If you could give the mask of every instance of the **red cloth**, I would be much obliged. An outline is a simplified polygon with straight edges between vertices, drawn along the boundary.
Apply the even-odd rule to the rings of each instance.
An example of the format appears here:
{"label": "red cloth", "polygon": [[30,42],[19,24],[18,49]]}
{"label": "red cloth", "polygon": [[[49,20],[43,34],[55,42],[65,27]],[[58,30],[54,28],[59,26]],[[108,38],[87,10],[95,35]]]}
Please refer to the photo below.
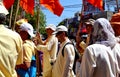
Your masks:
{"label": "red cloth", "polygon": [[62,4],[59,3],[59,0],[40,0],[40,4],[44,6],[49,10],[55,14],[55,15],[60,16],[62,14],[64,7],[60,5]]}
{"label": "red cloth", "polygon": [[98,8],[101,10],[103,10],[103,0],[87,0],[89,3]]}
{"label": "red cloth", "polygon": [[14,1],[15,0],[3,0],[3,3],[6,8],[7,9],[8,9],[13,5]]}
{"label": "red cloth", "polygon": [[110,20],[111,24],[119,24],[120,26],[120,12],[113,14],[111,18],[111,22]]}
{"label": "red cloth", "polygon": [[20,0],[20,5],[26,12],[31,14],[34,15],[34,0]]}

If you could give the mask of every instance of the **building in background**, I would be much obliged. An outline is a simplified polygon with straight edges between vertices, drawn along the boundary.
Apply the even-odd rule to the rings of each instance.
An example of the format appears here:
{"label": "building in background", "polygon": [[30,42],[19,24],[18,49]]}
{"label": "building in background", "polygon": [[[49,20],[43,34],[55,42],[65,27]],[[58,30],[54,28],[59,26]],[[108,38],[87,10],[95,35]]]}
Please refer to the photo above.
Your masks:
{"label": "building in background", "polygon": [[[99,9],[95,7],[89,3],[85,0],[82,1],[84,1],[83,4],[83,12],[76,12],[74,15],[75,16],[71,18],[67,18],[60,22],[58,25],[62,24],[63,25],[67,26],[68,28],[68,32],[69,38],[74,39],[75,39],[78,28],[80,21],[81,20],[83,20],[91,18],[96,19],[101,17],[106,18],[109,20],[110,20],[112,15],[117,12],[118,12],[118,5],[120,9],[120,0],[117,1],[119,2],[115,2],[118,0],[103,0],[103,9],[105,10],[102,11]],[[81,31],[85,31],[84,28],[84,26],[81,30]],[[83,18],[80,17],[82,16]],[[80,14],[82,13],[82,15]]]}

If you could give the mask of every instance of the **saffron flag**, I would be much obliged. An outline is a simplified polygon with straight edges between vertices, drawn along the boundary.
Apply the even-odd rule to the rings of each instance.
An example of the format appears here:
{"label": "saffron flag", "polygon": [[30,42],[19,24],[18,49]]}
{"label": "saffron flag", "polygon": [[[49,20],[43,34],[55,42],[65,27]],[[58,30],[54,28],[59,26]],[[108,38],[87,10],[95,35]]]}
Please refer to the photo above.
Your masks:
{"label": "saffron flag", "polygon": [[103,10],[103,0],[87,0],[89,3],[98,8],[101,10]]}
{"label": "saffron flag", "polygon": [[33,15],[34,15],[34,0],[20,0],[20,6],[27,12],[25,13],[29,13]]}
{"label": "saffron flag", "polygon": [[40,0],[40,4],[47,8],[49,10],[56,15],[59,16],[61,15],[64,9],[63,5],[62,7],[61,4],[60,5],[59,0]]}
{"label": "saffron flag", "polygon": [[7,9],[8,9],[14,4],[14,0],[3,0],[3,3],[6,8]]}

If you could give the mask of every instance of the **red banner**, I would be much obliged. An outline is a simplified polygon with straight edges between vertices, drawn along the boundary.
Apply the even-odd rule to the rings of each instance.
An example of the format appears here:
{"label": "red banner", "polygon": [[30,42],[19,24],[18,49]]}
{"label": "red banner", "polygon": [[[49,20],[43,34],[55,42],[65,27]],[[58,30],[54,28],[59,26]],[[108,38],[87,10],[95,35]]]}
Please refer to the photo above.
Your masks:
{"label": "red banner", "polygon": [[83,8],[84,6],[83,11],[85,15],[88,14],[92,14],[90,13],[95,14],[96,14],[102,11],[98,8],[94,6],[88,2],[86,1],[88,0],[83,0]]}
{"label": "red banner", "polygon": [[15,0],[3,0],[3,3],[6,8],[7,9],[8,9],[13,5],[14,1]]}
{"label": "red banner", "polygon": [[88,2],[94,6],[100,9],[101,10],[103,10],[103,0],[87,0],[87,2]]}
{"label": "red banner", "polygon": [[34,15],[34,0],[20,0],[20,5],[26,12],[31,14]]}
{"label": "red banner", "polygon": [[62,14],[64,7],[60,5],[62,4],[59,3],[59,0],[40,0],[40,4],[44,6],[49,10],[58,16],[60,16]]}

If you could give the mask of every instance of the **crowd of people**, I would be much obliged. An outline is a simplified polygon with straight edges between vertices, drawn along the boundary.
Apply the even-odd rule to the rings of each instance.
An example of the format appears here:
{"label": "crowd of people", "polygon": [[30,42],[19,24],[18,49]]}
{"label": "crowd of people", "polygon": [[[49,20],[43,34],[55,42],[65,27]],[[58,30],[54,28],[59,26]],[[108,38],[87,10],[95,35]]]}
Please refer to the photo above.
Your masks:
{"label": "crowd of people", "polygon": [[[15,31],[13,31],[10,29],[6,28],[4,23],[6,19],[6,16],[8,13],[7,9],[2,6],[4,5],[0,5],[0,8],[4,9],[6,11],[0,11],[0,48],[1,46],[0,53],[0,77],[36,77],[40,75],[43,77],[120,77],[120,25],[120,13],[115,13],[112,17],[110,21],[105,18],[99,18],[95,20],[91,18],[81,22],[77,33],[75,41],[75,45],[69,43],[73,43],[71,39],[69,39],[68,34],[68,29],[65,25],[60,25],[56,27],[54,24],[50,24],[45,27],[46,32],[48,37],[44,40],[43,40],[40,33],[38,31],[35,35],[33,26],[25,19],[21,19],[16,22]],[[80,38],[84,35],[82,35],[81,31],[80,31],[83,25],[85,26],[87,31],[87,35],[86,38],[82,39]],[[75,48],[81,56],[76,62],[76,68],[73,69],[75,59],[76,55]],[[37,54],[38,55],[40,55],[41,51],[42,53],[42,58],[38,58]],[[37,70],[41,68],[42,70],[40,71]],[[38,65],[42,65],[40,66],[38,68]]]}

